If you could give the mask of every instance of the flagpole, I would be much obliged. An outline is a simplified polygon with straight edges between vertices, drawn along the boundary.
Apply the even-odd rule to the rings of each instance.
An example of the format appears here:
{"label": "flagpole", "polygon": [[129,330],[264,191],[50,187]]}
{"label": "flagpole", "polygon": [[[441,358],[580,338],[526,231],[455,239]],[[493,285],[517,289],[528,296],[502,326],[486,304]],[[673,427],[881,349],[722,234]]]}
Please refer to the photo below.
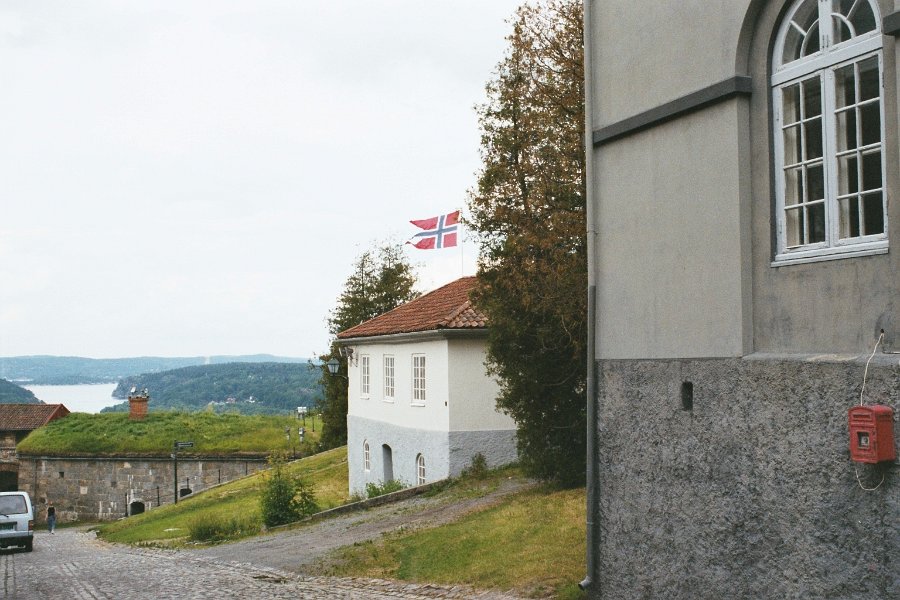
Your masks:
{"label": "flagpole", "polygon": [[[464,244],[463,229],[463,225],[462,221],[459,221],[458,226],[459,227],[460,265],[461,268],[460,275],[462,278],[464,275]],[[459,212],[462,214],[462,211]]]}

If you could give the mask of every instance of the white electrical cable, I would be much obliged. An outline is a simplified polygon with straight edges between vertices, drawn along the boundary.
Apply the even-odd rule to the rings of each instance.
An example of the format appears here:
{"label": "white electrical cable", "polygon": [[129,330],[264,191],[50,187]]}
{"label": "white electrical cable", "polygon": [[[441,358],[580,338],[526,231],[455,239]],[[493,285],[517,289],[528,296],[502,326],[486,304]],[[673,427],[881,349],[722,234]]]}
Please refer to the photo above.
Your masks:
{"label": "white electrical cable", "polygon": [[863,405],[863,395],[865,388],[869,364],[873,358],[877,350],[878,346],[884,338],[884,331],[882,331],[876,343],[872,353],[866,363],[864,372],[864,376],[861,389],[860,396],[860,405]]}
{"label": "white electrical cable", "polygon": [[867,488],[863,485],[861,481],[858,472],[858,468],[854,462],[854,467],[857,481],[861,489],[865,491],[875,491],[881,486],[885,479],[885,475],[883,471],[881,479],[878,485],[872,488]]}

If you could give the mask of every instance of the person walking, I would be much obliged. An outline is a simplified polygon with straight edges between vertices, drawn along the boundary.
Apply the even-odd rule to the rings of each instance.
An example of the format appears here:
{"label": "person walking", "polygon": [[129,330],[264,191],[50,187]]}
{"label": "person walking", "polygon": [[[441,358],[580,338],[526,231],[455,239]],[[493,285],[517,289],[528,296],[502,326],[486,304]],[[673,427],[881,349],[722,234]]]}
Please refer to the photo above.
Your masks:
{"label": "person walking", "polygon": [[49,533],[53,534],[55,529],[56,521],[56,511],[51,501],[50,503],[49,501],[47,511],[47,522]]}

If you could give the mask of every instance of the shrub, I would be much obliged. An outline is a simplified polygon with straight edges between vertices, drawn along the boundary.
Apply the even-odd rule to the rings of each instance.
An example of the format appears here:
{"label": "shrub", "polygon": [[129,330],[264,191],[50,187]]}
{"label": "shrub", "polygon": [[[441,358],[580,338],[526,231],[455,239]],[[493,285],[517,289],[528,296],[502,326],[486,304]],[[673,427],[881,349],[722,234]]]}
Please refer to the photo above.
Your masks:
{"label": "shrub", "polygon": [[366,484],[366,494],[367,498],[373,498],[404,489],[405,486],[402,481],[392,479],[380,484],[370,483]]}
{"label": "shrub", "polygon": [[303,517],[314,513],[318,510],[312,485],[293,475],[285,468],[283,455],[274,455],[268,459],[271,467],[264,479],[264,484],[261,497],[261,511],[263,522],[267,527],[271,527],[296,521]]}
{"label": "shrub", "polygon": [[189,524],[189,539],[193,541],[204,542],[223,541],[232,538],[239,537],[257,532],[259,528],[258,522],[251,518],[240,518],[234,517],[226,519],[208,515],[200,515]]}
{"label": "shrub", "polygon": [[484,479],[487,475],[488,471],[486,459],[482,453],[476,453],[471,460],[470,466],[463,469],[461,475],[465,477],[470,477],[476,479]]}

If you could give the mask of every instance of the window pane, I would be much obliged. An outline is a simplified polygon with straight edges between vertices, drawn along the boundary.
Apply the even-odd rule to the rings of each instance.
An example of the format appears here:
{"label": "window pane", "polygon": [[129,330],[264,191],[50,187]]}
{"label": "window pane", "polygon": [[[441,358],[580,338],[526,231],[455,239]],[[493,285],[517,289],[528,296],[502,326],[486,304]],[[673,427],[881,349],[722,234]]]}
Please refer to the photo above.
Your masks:
{"label": "window pane", "polygon": [[866,145],[880,143],[881,139],[880,102],[873,102],[862,106],[859,108],[860,118],[860,128],[862,140],[862,145]]}
{"label": "window pane", "polygon": [[856,95],[855,88],[855,74],[854,65],[849,65],[835,70],[836,101],[839,108],[843,107],[850,106],[856,103],[855,99]]}
{"label": "window pane", "polygon": [[786,242],[788,247],[795,247],[803,244],[804,234],[805,222],[802,208],[796,208],[791,210],[786,211]]}
{"label": "window pane", "polygon": [[820,117],[804,123],[804,128],[806,149],[804,160],[811,160],[822,157],[822,121]]}
{"label": "window pane", "polygon": [[800,162],[801,150],[800,124],[784,129],[784,162],[786,166]]}
{"label": "window pane", "polygon": [[872,194],[868,194],[863,197],[864,221],[865,226],[864,235],[872,235],[884,233],[884,206],[882,193],[878,192]]}
{"label": "window pane", "polygon": [[819,39],[819,31],[818,22],[812,26],[803,42],[803,46],[801,49],[801,56],[808,56],[816,53],[820,50]]}
{"label": "window pane", "polygon": [[863,155],[862,164],[862,190],[868,190],[882,188],[881,156],[880,152],[872,152]]}
{"label": "window pane", "polygon": [[808,243],[817,243],[825,241],[825,211],[824,204],[816,204],[808,208],[808,218],[809,236]]}
{"label": "window pane", "polygon": [[807,2],[799,8],[793,17],[785,41],[782,62],[788,63],[801,57],[804,41],[809,34],[815,38],[814,44],[816,48],[813,52],[818,50],[818,29],[815,25],[818,18],[818,8],[816,2]]}
{"label": "window pane", "polygon": [[857,8],[854,14],[850,15],[850,20],[858,35],[876,30],[876,20],[871,6],[867,1],[856,2]]}
{"label": "window pane", "polygon": [[819,78],[817,77],[803,81],[803,91],[804,109],[803,118],[808,119],[817,116],[821,114],[821,83]]}
{"label": "window pane", "polygon": [[876,98],[880,97],[880,91],[878,67],[878,59],[875,55],[858,63],[859,69],[859,77],[860,101]]}
{"label": "window pane", "polygon": [[807,196],[806,201],[820,200],[824,199],[825,193],[824,171],[822,163],[808,168],[807,173]]}
{"label": "window pane", "polygon": [[836,123],[837,149],[839,153],[857,148],[856,121],[856,110],[852,108],[836,114]]}
{"label": "window pane", "polygon": [[795,84],[787,87],[782,90],[783,120],[783,125],[790,125],[799,121],[801,117],[800,114],[800,100],[799,85]]}
{"label": "window pane", "polygon": [[802,172],[801,168],[789,169],[785,171],[785,206],[787,207],[798,204],[802,201],[803,195]]}
{"label": "window pane", "polygon": [[858,162],[856,154],[853,154],[839,158],[839,171],[838,176],[839,194],[843,195],[851,193],[855,193],[859,191],[858,182]]}
{"label": "window pane", "polygon": [[832,19],[834,36],[834,44],[840,43],[852,39],[854,36],[848,24],[842,19],[838,17],[833,17]]}
{"label": "window pane", "polygon": [[856,196],[849,197],[840,201],[840,238],[843,239],[859,236],[859,203]]}

